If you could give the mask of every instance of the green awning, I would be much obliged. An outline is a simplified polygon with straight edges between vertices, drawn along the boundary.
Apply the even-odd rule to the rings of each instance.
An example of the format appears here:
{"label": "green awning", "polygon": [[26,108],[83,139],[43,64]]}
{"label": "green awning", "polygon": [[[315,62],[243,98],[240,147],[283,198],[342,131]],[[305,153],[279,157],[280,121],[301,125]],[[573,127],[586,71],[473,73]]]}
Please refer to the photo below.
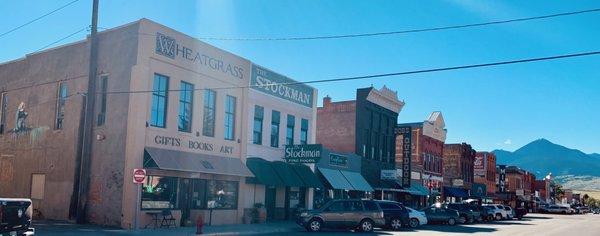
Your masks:
{"label": "green awning", "polygon": [[291,165],[284,162],[279,161],[275,161],[270,163],[275,171],[283,181],[285,185],[285,186],[296,187],[305,187],[305,185],[301,178],[298,176]]}
{"label": "green awning", "polygon": [[347,171],[340,170],[340,171],[348,181],[353,186],[354,190],[370,192],[374,190],[373,189],[360,173],[357,172]]}
{"label": "green awning", "polygon": [[319,171],[331,186],[334,189],[350,190],[354,190],[353,186],[352,186],[340,171],[326,168],[318,168]]}
{"label": "green awning", "polygon": [[275,171],[269,161],[259,158],[247,158],[246,165],[255,176],[254,178],[247,178],[248,183],[260,184],[272,186],[285,186],[284,182],[280,179],[278,174]]}
{"label": "green awning", "polygon": [[410,188],[407,189],[410,194],[415,195],[425,196],[429,195],[429,190],[422,185],[421,183],[417,182],[418,181],[411,180],[411,184]]}
{"label": "green awning", "polygon": [[319,179],[313,171],[307,166],[303,164],[292,164],[293,169],[294,169],[300,178],[301,178],[305,185],[305,187],[318,188],[323,188],[323,185]]}

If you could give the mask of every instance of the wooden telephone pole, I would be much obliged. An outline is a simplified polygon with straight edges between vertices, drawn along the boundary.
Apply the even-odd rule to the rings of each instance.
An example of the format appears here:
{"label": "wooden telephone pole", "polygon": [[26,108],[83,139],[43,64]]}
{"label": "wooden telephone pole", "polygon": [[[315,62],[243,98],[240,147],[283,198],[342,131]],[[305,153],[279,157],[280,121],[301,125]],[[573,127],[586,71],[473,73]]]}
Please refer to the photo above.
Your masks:
{"label": "wooden telephone pole", "polygon": [[82,137],[80,143],[82,148],[81,159],[79,169],[79,186],[76,217],[76,221],[81,224],[86,222],[86,212],[89,189],[91,156],[94,116],[94,109],[96,93],[96,81],[98,62],[98,41],[97,34],[98,8],[99,0],[93,0],[92,20],[91,25],[90,47],[89,68],[89,73],[87,91],[85,97],[84,128]]}

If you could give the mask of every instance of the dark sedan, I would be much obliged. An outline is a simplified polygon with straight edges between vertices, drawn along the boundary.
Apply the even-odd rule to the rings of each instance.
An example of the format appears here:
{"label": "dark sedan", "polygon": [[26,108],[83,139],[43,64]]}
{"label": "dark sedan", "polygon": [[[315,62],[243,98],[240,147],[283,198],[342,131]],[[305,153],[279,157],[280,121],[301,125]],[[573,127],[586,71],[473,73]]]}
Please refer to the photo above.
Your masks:
{"label": "dark sedan", "polygon": [[449,225],[455,225],[457,221],[459,218],[459,212],[455,210],[446,208],[431,206],[433,207],[428,207],[421,210],[425,212],[428,222],[445,223]]}
{"label": "dark sedan", "polygon": [[377,200],[379,201],[375,201],[383,211],[385,220],[385,226],[390,229],[397,230],[401,229],[403,225],[408,225],[410,220],[408,210],[404,207],[402,203],[391,201]]}
{"label": "dark sedan", "polygon": [[30,228],[31,224],[32,210],[32,203],[30,199],[22,199],[0,198],[0,235],[8,234],[9,235],[33,235],[35,229]]}

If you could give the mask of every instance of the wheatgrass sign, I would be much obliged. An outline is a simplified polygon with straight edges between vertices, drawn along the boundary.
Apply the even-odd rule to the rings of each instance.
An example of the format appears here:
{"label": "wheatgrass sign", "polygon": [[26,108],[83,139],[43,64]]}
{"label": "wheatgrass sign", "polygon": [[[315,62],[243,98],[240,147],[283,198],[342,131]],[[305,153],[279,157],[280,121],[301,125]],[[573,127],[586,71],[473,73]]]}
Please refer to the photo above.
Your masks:
{"label": "wheatgrass sign", "polygon": [[252,72],[250,84],[252,88],[258,91],[296,103],[308,107],[312,108],[313,104],[313,88],[305,85],[279,74],[262,67],[252,64]]}

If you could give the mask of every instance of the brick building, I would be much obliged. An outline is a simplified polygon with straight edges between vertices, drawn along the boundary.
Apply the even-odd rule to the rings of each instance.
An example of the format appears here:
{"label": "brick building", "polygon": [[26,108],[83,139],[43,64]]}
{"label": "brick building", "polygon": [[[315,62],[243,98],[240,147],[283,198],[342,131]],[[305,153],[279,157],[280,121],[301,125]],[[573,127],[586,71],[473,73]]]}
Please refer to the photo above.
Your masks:
{"label": "brick building", "polygon": [[[445,127],[445,123],[441,112],[437,111],[432,113],[425,121],[421,122],[398,124],[398,127],[410,126],[412,131],[411,138],[412,138],[411,157],[411,171],[410,175],[413,182],[421,185],[429,190],[430,200],[429,202],[433,202],[433,196],[440,195],[443,184],[443,161],[444,147],[447,131]],[[396,168],[400,171],[402,170],[403,158],[402,153],[404,149],[402,143],[403,136],[399,134],[396,141]],[[422,196],[423,200],[427,196]],[[425,205],[424,201],[421,205]]]}
{"label": "brick building", "polygon": [[495,195],[497,187],[496,184],[496,157],[494,153],[490,152],[477,152],[476,155],[474,165],[474,182],[477,183],[484,184],[486,187],[486,193],[488,197],[492,197]]}
{"label": "brick building", "polygon": [[470,196],[470,192],[474,178],[474,163],[476,152],[468,143],[461,143],[459,144],[447,144],[444,146],[443,167],[443,178],[444,186],[442,195],[445,200],[450,201],[456,201],[460,198],[464,199]]}
{"label": "brick building", "polygon": [[[316,143],[322,144],[326,148],[336,152],[349,153],[354,153],[361,156],[361,173],[371,186],[375,188],[381,188],[381,170],[395,170],[395,141],[394,130],[396,126],[398,115],[404,105],[397,97],[397,93],[385,87],[378,89],[372,87],[357,89],[356,100],[348,101],[332,102],[328,96],[323,99],[323,107],[319,107],[317,111],[317,130]],[[377,198],[382,193],[376,191]]]}

